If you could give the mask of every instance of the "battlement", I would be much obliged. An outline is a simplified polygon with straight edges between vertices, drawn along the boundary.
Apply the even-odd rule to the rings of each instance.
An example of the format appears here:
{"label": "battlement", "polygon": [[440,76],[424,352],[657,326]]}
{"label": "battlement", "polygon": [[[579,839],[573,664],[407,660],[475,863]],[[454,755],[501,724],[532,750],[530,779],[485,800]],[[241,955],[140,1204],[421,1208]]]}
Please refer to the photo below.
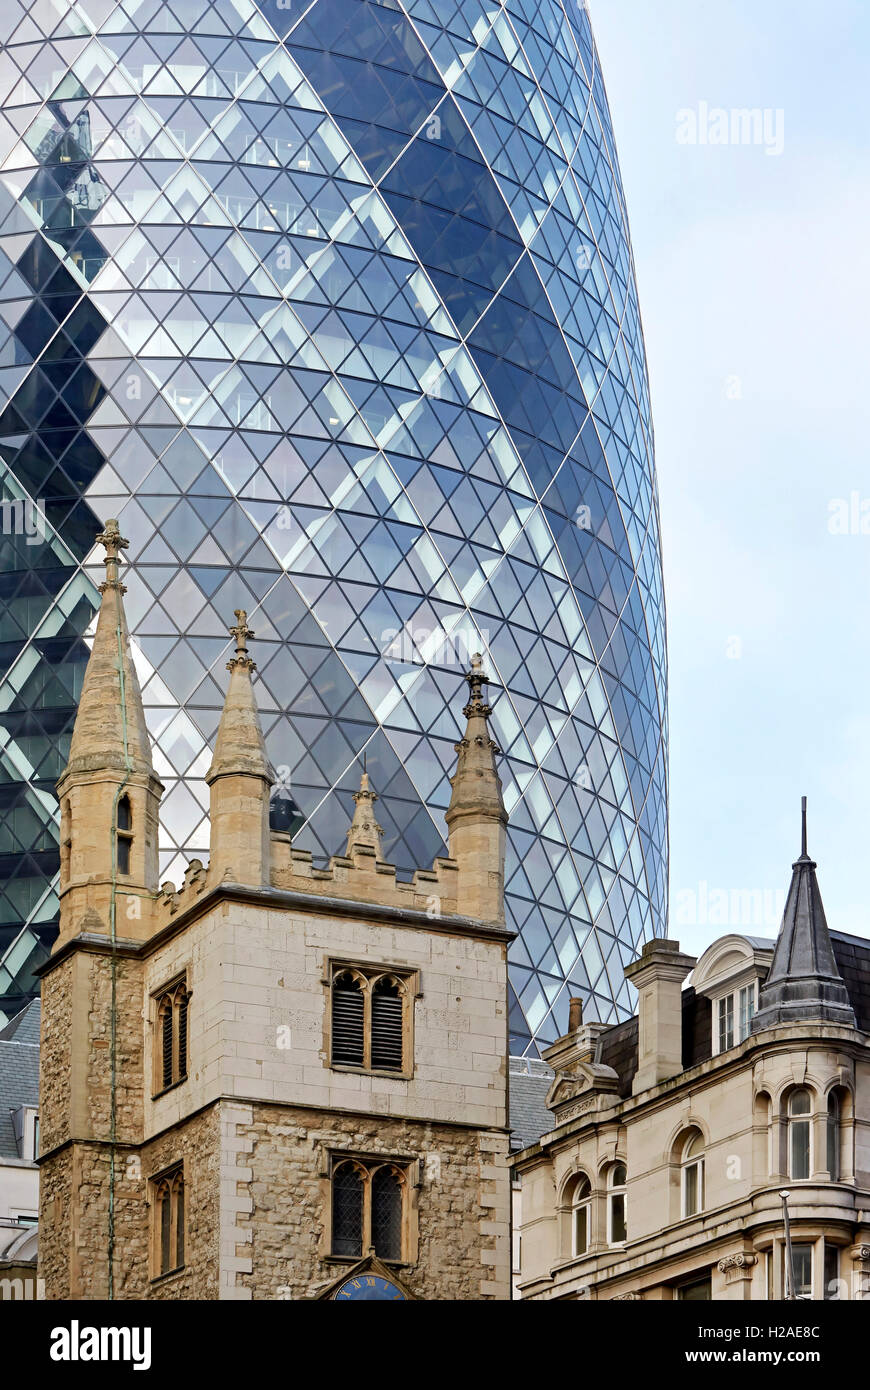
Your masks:
{"label": "battlement", "polygon": [[[270,886],[278,889],[333,898],[337,897],[366,904],[426,911],[432,918],[458,914],[458,864],[451,858],[438,858],[431,869],[418,869],[409,880],[399,880],[395,866],[380,860],[368,849],[355,849],[350,856],[333,856],[326,868],[316,868],[311,851],[293,848],[290,835],[273,831],[270,836],[271,856]],[[209,868],[198,859],[189,862],[180,888],[170,881],[164,882],[154,904],[153,932],[161,931],[173,917],[190,906],[207,887],[216,887],[220,880],[211,880]],[[228,870],[222,877],[233,878]]]}

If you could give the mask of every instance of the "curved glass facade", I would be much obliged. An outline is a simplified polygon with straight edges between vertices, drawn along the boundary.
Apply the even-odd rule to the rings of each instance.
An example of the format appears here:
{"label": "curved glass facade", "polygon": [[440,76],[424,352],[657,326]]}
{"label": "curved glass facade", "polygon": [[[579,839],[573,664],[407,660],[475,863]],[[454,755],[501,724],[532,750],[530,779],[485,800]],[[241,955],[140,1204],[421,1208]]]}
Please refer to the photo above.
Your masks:
{"label": "curved glass facade", "polygon": [[487,652],[510,825],[506,897],[514,926],[512,1050],[532,1050],[565,1030],[569,994],[590,999],[589,1017],[620,1018],[630,1005],[621,970],[644,940],[665,930],[667,849],[664,614],[648,385],[625,207],[604,87],[585,9],[572,0],[122,0],[8,0],[0,16],[0,484],[4,501],[0,675],[0,995],[14,1008],[52,938],[58,844],[53,784],[64,763],[96,599],[93,537],[107,516],[119,516],[137,573],[126,599],[162,781],[165,875],[179,879],[185,857],[207,849],[205,771],[223,697],[227,615],[244,606],[257,633],[258,693],[270,754],[294,800],[275,806],[305,846],[324,856],[342,847],[363,754],[379,794],[387,854],[405,871],[444,852],[444,819],[468,653]]}

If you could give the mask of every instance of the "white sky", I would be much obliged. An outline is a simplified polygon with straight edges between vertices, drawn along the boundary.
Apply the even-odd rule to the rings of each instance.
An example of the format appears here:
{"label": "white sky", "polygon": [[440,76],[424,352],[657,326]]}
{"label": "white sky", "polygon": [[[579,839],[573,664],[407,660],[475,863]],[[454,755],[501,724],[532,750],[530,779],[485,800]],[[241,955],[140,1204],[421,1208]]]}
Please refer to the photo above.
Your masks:
{"label": "white sky", "polygon": [[[743,0],[595,0],[590,6],[611,107],[629,208],[651,379],[663,532],[670,651],[671,935],[695,953],[728,928],[773,936],[799,844],[801,794],[809,796],[809,837],[830,927],[870,936],[870,473],[868,306],[870,294],[870,6],[863,0]],[[678,110],[699,111],[702,101],[711,109],[756,107],[782,113],[783,153],[768,156],[763,145],[688,145],[677,141]],[[866,533],[848,534],[831,534],[831,503],[866,502]]]}

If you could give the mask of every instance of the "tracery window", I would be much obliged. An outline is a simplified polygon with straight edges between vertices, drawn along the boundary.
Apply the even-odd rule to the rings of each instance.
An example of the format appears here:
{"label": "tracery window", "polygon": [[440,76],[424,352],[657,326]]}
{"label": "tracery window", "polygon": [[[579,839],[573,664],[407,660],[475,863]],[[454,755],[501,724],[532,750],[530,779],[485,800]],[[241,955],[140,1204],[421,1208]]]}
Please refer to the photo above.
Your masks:
{"label": "tracery window", "polygon": [[182,1164],[152,1179],[153,1265],[154,1277],[172,1272],[184,1266],[185,1234],[185,1188]]}
{"label": "tracery window", "polygon": [[368,969],[361,967],[335,966],[331,982],[331,1065],[365,1070],[407,1073],[411,1065],[411,1009],[412,995],[409,976],[400,972]]}
{"label": "tracery window", "polygon": [[154,1050],[155,1060],[154,1093],[159,1093],[186,1078],[188,1069],[188,1018],[190,994],[184,977],[157,993],[155,997],[156,1013],[155,1044]]}
{"label": "tracery window", "polygon": [[406,1169],[392,1161],[349,1158],[336,1160],[332,1172],[332,1232],[331,1251],[333,1255],[360,1258],[372,1248],[381,1260],[398,1262],[404,1259],[406,1202],[408,1177]]}

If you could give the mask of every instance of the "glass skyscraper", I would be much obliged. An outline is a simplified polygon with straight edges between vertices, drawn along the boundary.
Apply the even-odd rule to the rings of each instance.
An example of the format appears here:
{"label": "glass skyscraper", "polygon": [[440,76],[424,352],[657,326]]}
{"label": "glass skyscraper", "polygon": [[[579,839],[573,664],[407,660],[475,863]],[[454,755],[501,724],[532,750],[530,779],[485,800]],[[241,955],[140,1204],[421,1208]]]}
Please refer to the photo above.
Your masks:
{"label": "glass skyscraper", "polygon": [[63,766],[97,598],[94,536],[108,516],[119,517],[136,573],[126,600],[164,795],[162,828],[167,878],[207,846],[205,774],[223,695],[228,618],[243,606],[257,634],[258,694],[271,757],[280,774],[274,819],[320,856],[342,849],[363,756],[379,794],[386,853],[404,872],[444,852],[444,820],[468,654],[486,653],[510,824],[506,898],[514,927],[512,1050],[533,1052],[565,1029],[569,994],[589,999],[588,1017],[616,1020],[629,1008],[622,967],[665,924],[667,855],[665,626],[648,383],[623,192],[601,73],[585,7],[571,0],[7,0],[0,14],[0,482],[3,503],[0,710],[0,1004],[8,1013],[27,997],[53,934],[58,843],[54,781]]}

